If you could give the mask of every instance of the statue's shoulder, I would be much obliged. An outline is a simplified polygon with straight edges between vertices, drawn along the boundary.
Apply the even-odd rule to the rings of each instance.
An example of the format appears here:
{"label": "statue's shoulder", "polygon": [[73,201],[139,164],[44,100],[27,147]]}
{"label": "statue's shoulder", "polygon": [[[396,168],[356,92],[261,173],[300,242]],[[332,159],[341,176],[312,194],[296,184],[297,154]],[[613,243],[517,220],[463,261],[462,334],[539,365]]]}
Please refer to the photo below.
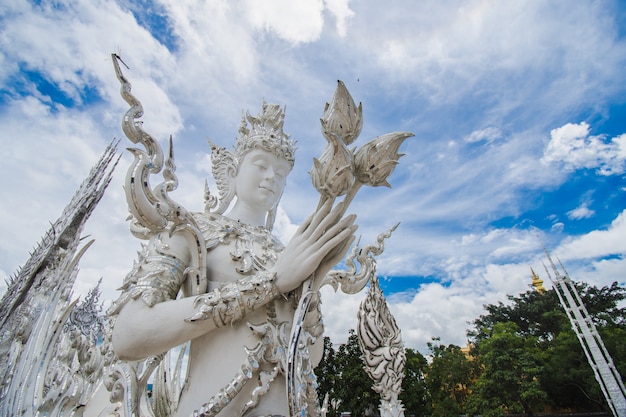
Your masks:
{"label": "statue's shoulder", "polygon": [[210,249],[219,244],[224,242],[229,234],[228,218],[220,214],[203,212],[194,212],[192,216],[205,241],[206,248]]}

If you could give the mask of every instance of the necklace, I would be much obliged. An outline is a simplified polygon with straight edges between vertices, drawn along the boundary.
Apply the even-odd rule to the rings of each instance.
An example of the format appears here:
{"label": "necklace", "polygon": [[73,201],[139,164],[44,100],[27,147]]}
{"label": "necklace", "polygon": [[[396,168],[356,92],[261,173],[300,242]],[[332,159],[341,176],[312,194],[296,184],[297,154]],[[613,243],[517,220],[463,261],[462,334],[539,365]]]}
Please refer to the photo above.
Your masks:
{"label": "necklace", "polygon": [[240,275],[248,275],[267,270],[276,262],[277,255],[284,250],[284,245],[264,227],[260,226],[254,227],[215,213],[199,213],[193,214],[205,240],[207,252],[219,245],[234,245],[230,254],[236,270]]}

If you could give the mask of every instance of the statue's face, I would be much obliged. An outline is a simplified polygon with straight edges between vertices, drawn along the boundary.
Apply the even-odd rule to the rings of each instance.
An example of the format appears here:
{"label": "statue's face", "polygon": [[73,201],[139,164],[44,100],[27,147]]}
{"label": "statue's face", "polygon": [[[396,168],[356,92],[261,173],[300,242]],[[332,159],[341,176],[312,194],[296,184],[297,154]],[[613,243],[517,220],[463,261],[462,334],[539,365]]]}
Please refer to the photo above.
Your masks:
{"label": "statue's face", "polygon": [[254,149],[246,154],[240,164],[235,179],[236,194],[239,201],[253,208],[266,212],[277,204],[281,196],[286,184],[286,179],[291,169],[291,164],[285,160],[280,158],[269,152],[261,149]]}

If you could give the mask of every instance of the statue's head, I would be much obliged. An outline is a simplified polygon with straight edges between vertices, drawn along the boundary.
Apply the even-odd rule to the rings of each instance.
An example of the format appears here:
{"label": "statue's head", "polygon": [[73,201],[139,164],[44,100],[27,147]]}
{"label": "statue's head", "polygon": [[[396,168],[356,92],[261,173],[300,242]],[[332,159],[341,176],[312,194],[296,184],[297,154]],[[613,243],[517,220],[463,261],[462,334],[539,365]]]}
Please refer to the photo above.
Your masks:
{"label": "statue's head", "polygon": [[[263,102],[261,115],[253,116],[248,112],[242,117],[240,128],[233,152],[227,150],[210,143],[212,151],[213,174],[216,180],[219,194],[219,205],[215,212],[223,214],[230,205],[236,194],[235,179],[239,173],[239,169],[246,158],[252,151],[265,151],[278,159],[287,162],[290,171],[293,166],[295,159],[295,143],[283,130],[285,110],[278,105]],[[275,206],[268,210],[266,227],[271,230],[280,198],[277,197]]]}

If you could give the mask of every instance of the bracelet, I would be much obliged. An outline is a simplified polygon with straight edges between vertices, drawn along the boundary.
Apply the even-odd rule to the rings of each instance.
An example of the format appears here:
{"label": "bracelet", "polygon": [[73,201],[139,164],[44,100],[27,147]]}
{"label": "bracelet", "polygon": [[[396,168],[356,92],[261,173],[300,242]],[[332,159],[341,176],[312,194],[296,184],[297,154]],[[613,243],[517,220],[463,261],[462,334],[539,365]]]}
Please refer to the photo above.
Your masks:
{"label": "bracelet", "polygon": [[186,319],[188,323],[212,318],[217,328],[231,324],[245,316],[247,312],[251,311],[275,298],[280,294],[275,285],[276,277],[275,273],[264,271],[252,276],[240,279],[234,282],[229,282],[210,292],[196,297],[193,305],[198,311],[192,316]]}

